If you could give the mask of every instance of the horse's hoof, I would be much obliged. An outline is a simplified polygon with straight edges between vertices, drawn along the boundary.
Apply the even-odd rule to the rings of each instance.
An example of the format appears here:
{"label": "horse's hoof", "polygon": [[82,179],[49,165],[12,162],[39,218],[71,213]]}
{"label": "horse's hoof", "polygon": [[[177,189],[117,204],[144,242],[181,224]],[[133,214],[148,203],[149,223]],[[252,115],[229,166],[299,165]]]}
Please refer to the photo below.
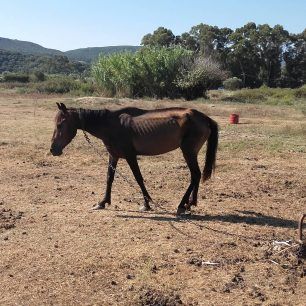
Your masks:
{"label": "horse's hoof", "polygon": [[185,206],[186,208],[190,207],[189,208],[192,206],[197,206],[197,200],[189,200],[188,204],[187,202]]}
{"label": "horse's hoof", "polygon": [[95,205],[92,209],[93,210],[98,210],[105,209],[105,204],[99,204]]}
{"label": "horse's hoof", "polygon": [[186,211],[190,211],[191,209],[191,204],[189,203],[184,205],[186,206],[185,207]]}
{"label": "horse's hoof", "polygon": [[185,213],[183,214],[186,215],[191,215],[191,210],[190,209],[186,209]]}
{"label": "horse's hoof", "polygon": [[185,208],[178,208],[177,211],[176,215],[179,217],[185,214],[186,210]]}
{"label": "horse's hoof", "polygon": [[152,210],[150,206],[144,206],[146,205],[142,206],[138,209],[140,210],[138,211],[143,212]]}

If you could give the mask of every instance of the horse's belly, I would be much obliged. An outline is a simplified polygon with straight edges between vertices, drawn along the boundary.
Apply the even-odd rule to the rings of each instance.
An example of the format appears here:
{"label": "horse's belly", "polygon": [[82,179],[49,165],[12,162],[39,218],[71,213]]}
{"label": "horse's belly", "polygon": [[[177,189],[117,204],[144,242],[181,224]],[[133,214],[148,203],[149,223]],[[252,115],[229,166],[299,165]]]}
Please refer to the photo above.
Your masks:
{"label": "horse's belly", "polygon": [[152,132],[144,135],[137,135],[134,139],[133,143],[135,149],[138,154],[147,155],[156,155],[165,153],[176,149],[180,146],[181,140],[181,134],[178,128],[169,128],[164,130],[157,133]]}

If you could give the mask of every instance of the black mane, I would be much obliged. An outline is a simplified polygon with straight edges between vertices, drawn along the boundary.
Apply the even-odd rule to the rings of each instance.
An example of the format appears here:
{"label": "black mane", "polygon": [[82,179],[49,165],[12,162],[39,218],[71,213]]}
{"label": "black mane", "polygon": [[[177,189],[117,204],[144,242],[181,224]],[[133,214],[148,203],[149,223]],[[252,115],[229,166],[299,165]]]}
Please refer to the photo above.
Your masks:
{"label": "black mane", "polygon": [[86,126],[93,126],[97,125],[102,121],[100,120],[104,120],[106,116],[109,112],[109,110],[105,109],[94,110],[90,109],[85,109],[79,108],[81,109],[77,109],[77,113],[78,113],[81,124],[82,129]]}

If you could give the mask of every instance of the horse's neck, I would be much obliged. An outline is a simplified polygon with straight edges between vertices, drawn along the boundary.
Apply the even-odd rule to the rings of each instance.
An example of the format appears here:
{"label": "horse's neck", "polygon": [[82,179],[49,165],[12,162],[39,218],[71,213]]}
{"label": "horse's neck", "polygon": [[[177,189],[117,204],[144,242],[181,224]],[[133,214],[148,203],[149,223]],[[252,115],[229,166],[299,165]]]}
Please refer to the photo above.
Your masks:
{"label": "horse's neck", "polygon": [[101,133],[106,123],[106,117],[108,110],[104,109],[105,110],[89,110],[81,109],[79,112],[80,125],[80,129],[81,129],[95,136],[100,138],[102,136]]}

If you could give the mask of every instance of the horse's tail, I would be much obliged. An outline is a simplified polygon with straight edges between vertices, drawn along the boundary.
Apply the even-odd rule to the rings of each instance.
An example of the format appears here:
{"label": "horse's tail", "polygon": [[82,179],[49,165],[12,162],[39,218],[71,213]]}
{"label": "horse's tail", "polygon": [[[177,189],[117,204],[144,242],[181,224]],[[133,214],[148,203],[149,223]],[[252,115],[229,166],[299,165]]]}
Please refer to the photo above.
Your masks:
{"label": "horse's tail", "polygon": [[207,143],[206,157],[204,169],[202,175],[202,181],[204,182],[210,178],[215,168],[216,156],[217,149],[218,145],[218,125],[215,121],[210,118],[209,119],[209,126],[211,131]]}

